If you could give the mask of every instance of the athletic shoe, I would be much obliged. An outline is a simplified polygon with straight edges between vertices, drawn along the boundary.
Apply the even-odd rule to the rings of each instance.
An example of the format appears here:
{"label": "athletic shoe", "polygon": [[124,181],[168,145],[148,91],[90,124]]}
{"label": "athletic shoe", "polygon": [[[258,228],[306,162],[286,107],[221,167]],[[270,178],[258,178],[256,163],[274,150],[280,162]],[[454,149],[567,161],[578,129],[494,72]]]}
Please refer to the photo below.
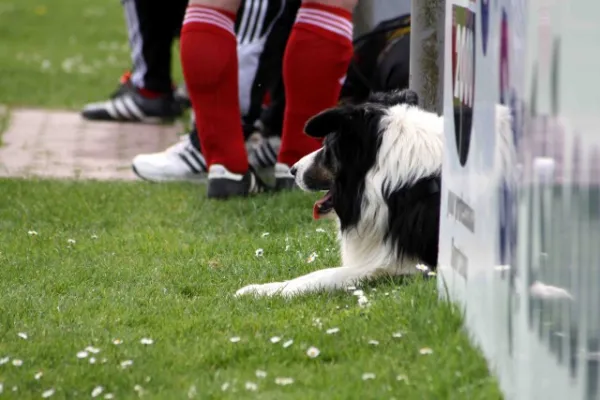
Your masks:
{"label": "athletic shoe", "polygon": [[226,199],[232,197],[245,197],[249,195],[265,192],[271,190],[255,173],[251,165],[245,174],[236,174],[229,171],[223,165],[215,164],[210,167],[208,175],[208,187],[207,194],[209,198],[220,199]]}
{"label": "athletic shoe", "polygon": [[129,81],[120,87],[110,100],[102,102],[87,104],[82,111],[83,118],[90,120],[113,121],[155,123],[171,121],[182,114],[182,107],[175,100],[172,93],[165,94],[155,98],[144,97]]}
{"label": "athletic shoe", "polygon": [[275,165],[275,190],[278,191],[297,189],[298,188],[295,181],[295,177],[291,174],[289,166],[280,162]]}
{"label": "athletic shoe", "polygon": [[155,182],[178,181],[187,181],[201,183],[206,182],[207,174],[206,162],[195,139],[197,137],[194,129],[190,134],[183,135],[179,142],[166,149],[165,151],[151,154],[140,154],[133,159],[132,166],[134,173],[139,177],[145,180]]}
{"label": "athletic shoe", "polygon": [[185,83],[182,83],[174,89],[174,97],[175,101],[179,104],[182,109],[187,109],[191,107],[191,101]]}

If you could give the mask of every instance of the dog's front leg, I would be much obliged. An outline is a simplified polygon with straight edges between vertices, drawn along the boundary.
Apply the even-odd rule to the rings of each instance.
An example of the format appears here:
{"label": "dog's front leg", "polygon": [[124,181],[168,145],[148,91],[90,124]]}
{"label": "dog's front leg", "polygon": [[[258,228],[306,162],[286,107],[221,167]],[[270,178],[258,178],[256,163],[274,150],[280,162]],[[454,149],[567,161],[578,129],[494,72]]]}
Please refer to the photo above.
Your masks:
{"label": "dog's front leg", "polygon": [[251,285],[244,287],[236,292],[236,296],[247,294],[253,294],[257,296],[266,296],[281,295],[286,297],[290,297],[317,291],[325,290],[329,291],[346,287],[355,284],[361,280],[370,278],[372,272],[350,267],[337,267],[316,271],[308,274],[288,281],[263,284]]}

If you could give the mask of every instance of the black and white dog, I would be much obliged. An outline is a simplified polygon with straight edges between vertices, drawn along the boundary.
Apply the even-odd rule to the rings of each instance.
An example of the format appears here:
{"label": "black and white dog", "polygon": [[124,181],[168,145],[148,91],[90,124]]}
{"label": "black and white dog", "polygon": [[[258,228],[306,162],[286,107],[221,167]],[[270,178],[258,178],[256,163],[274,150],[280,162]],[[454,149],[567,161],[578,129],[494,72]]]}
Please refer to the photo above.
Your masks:
{"label": "black and white dog", "polygon": [[[295,164],[292,169],[299,187],[306,191],[327,191],[324,197],[314,204],[313,217],[338,216],[342,266],[316,271],[289,281],[250,285],[238,290],[236,295],[251,294],[262,296],[281,295],[286,297],[322,290],[339,289],[381,276],[393,276],[417,273],[417,264],[423,264],[433,271],[437,266],[441,187],[441,176],[444,147],[444,117],[419,109],[417,94],[410,90],[373,94],[366,103],[358,105],[344,105],[324,111],[308,121],[304,131],[310,136],[324,139],[322,148],[306,156]],[[493,180],[486,174],[474,176],[477,185],[489,185],[490,190],[497,190],[499,179],[512,186],[516,179],[511,175],[516,158],[511,129],[511,114],[506,106],[496,105],[496,133],[497,140]]]}
{"label": "black and white dog", "polygon": [[424,264],[434,270],[437,264],[440,203],[440,179],[443,157],[443,117],[416,107],[418,100],[416,93],[406,90],[397,92],[373,94],[368,102],[358,105],[346,105],[326,110],[308,121],[304,131],[310,136],[324,139],[322,148],[306,156],[291,168],[299,187],[306,191],[327,191],[324,197],[315,203],[313,211],[314,218],[336,215],[339,220],[342,267],[321,270],[287,281],[247,286],[237,291],[237,295],[245,294],[290,296],[320,290],[338,289],[381,276],[392,276],[415,273],[417,264]]}

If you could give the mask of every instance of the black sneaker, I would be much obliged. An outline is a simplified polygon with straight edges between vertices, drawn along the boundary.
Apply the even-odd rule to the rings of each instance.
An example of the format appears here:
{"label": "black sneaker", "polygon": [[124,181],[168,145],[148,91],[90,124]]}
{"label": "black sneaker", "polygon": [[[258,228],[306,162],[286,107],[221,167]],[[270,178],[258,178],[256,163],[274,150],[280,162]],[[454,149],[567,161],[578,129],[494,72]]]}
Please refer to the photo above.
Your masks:
{"label": "black sneaker", "polygon": [[148,98],[141,95],[138,91],[130,82],[121,85],[121,86],[109,101],[87,104],[82,111],[82,117],[89,120],[112,121],[153,123],[155,124],[172,121],[183,114],[182,106],[174,99],[172,92],[156,98]]}
{"label": "black sneaker", "polygon": [[218,164],[214,164],[209,168],[208,177],[208,187],[207,194],[209,198],[220,199],[226,199],[232,197],[245,197],[250,195],[269,191],[273,189],[269,187],[257,176],[252,167],[244,174],[235,174],[226,169],[223,165]]}
{"label": "black sneaker", "polygon": [[174,91],[174,97],[175,101],[179,104],[182,109],[187,109],[191,107],[191,101],[185,83],[181,83]]}

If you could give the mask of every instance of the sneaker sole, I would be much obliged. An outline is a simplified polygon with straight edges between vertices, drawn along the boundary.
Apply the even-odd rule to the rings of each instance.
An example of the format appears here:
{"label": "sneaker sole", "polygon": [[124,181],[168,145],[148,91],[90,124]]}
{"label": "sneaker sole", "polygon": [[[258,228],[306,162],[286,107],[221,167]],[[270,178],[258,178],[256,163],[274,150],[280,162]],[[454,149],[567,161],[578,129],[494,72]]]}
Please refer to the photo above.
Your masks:
{"label": "sneaker sole", "polygon": [[174,179],[168,178],[165,179],[161,178],[151,178],[147,176],[142,175],[137,169],[134,164],[132,166],[132,170],[136,176],[144,181],[154,183],[182,182],[186,182],[198,184],[207,184],[207,177],[205,176],[201,178],[195,179],[178,179],[172,178]]}

